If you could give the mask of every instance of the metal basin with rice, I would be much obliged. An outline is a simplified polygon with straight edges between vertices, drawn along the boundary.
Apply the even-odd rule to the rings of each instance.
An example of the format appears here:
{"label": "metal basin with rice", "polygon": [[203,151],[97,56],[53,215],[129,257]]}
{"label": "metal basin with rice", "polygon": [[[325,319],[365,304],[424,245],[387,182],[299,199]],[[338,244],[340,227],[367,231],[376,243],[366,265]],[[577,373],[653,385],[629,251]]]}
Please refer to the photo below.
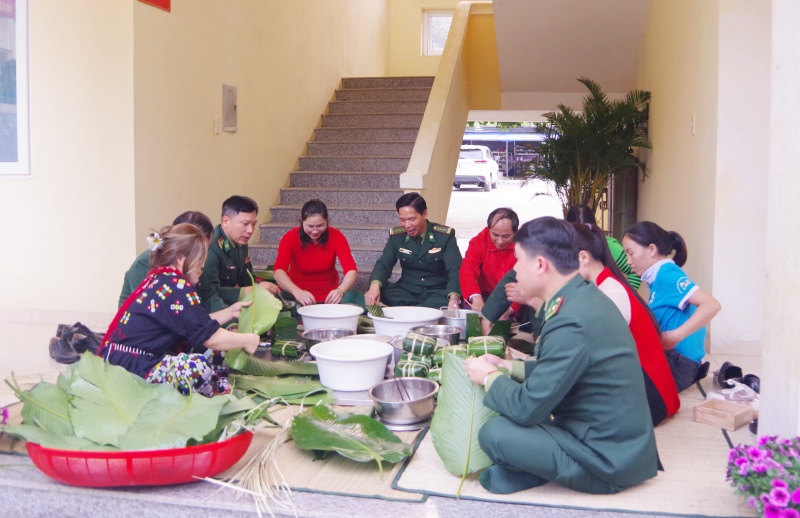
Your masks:
{"label": "metal basin with rice", "polygon": [[310,354],[315,357],[319,371],[320,381],[324,386],[337,391],[362,391],[367,390],[384,379],[385,371],[388,357],[393,353],[394,348],[387,343],[379,341],[347,338],[322,342],[311,347]]}
{"label": "metal basin with rice", "polygon": [[461,328],[459,339],[463,341],[466,340],[466,320],[468,314],[480,314],[478,311],[461,309],[449,309],[446,307],[441,308],[443,313],[442,322],[445,325]]}
{"label": "metal basin with rice", "polygon": [[434,397],[438,391],[439,386],[436,382],[423,378],[406,377],[387,380],[375,385],[369,390],[369,394],[373,401],[376,412],[381,421],[393,424],[411,424],[426,420],[433,414],[435,404]]}
{"label": "metal basin with rice", "polygon": [[313,304],[315,305],[303,306],[297,309],[297,313],[302,317],[303,325],[305,331],[323,328],[335,328],[350,329],[355,333],[357,328],[359,316],[363,313],[363,309],[359,307],[346,304]]}
{"label": "metal basin with rice", "polygon": [[451,345],[455,345],[459,343],[459,336],[462,330],[457,327],[437,324],[435,325],[426,325],[412,328],[411,332],[430,337],[447,341]]}
{"label": "metal basin with rice", "polygon": [[354,335],[354,331],[349,329],[333,328],[321,328],[304,331],[302,337],[309,348],[319,343],[338,339]]}
{"label": "metal basin with rice", "polygon": [[391,335],[389,336],[405,335],[411,328],[426,325],[438,324],[439,320],[442,316],[442,311],[438,309],[432,308],[408,306],[382,307],[384,317],[372,316],[376,334]]}

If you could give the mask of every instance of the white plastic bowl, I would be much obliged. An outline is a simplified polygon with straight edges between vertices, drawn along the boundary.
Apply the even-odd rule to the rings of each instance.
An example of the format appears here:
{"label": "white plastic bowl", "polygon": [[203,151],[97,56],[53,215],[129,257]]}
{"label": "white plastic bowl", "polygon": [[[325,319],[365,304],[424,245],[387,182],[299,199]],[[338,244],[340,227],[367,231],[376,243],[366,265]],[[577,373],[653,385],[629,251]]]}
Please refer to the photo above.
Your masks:
{"label": "white plastic bowl", "polygon": [[314,305],[304,306],[297,309],[298,314],[302,317],[304,331],[325,328],[335,328],[348,329],[356,333],[358,322],[358,317],[362,314],[363,309],[359,307],[345,304],[316,304]]}
{"label": "white plastic bowl", "polygon": [[405,335],[411,328],[426,325],[433,325],[438,323],[443,314],[441,310],[432,308],[408,306],[397,306],[395,307],[386,307],[382,308],[385,317],[372,316],[376,334],[391,335],[389,336]]}
{"label": "white plastic bowl", "polygon": [[367,390],[384,379],[388,357],[393,353],[394,349],[389,343],[371,340],[344,338],[336,340],[317,344],[310,348],[310,354],[315,357],[319,369],[320,381],[324,386],[337,391],[362,391]]}

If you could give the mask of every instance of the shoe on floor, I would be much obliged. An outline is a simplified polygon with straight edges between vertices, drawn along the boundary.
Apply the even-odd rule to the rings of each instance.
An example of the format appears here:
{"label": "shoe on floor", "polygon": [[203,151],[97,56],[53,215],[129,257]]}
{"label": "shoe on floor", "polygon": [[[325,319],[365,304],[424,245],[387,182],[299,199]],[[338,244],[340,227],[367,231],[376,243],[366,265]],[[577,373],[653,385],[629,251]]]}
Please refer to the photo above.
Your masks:
{"label": "shoe on floor", "polygon": [[760,378],[756,375],[752,374],[748,374],[743,377],[741,382],[751,388],[755,393],[760,393]]}
{"label": "shoe on floor", "polygon": [[546,484],[548,481],[534,474],[522,471],[514,471],[495,464],[481,472],[479,476],[479,481],[482,487],[488,491],[495,494],[509,494],[536,487]]}
{"label": "shoe on floor", "polygon": [[722,364],[719,370],[714,373],[714,383],[721,388],[733,388],[734,384],[729,382],[729,380],[741,381],[743,376],[743,372],[741,368],[727,361]]}
{"label": "shoe on floor", "polygon": [[75,333],[70,342],[71,347],[78,353],[81,354],[87,351],[91,351],[92,353],[96,353],[99,347],[99,344],[93,335],[87,336],[80,333]]}
{"label": "shoe on floor", "polygon": [[49,350],[50,357],[59,363],[66,364],[76,363],[80,358],[80,355],[63,338],[57,338],[55,337],[50,339]]}
{"label": "shoe on floor", "polygon": [[710,362],[703,362],[697,372],[695,379],[694,378],[693,383],[696,383],[705,378],[708,374],[710,366]]}

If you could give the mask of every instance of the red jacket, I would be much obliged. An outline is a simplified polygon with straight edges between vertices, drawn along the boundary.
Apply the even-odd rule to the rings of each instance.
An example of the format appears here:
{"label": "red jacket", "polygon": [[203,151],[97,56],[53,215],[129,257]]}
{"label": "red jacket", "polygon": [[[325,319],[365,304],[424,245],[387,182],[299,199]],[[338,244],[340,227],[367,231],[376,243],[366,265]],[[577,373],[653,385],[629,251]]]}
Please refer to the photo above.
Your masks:
{"label": "red jacket", "polygon": [[503,276],[512,269],[516,261],[513,244],[504,249],[498,249],[491,240],[489,228],[485,227],[479,234],[470,240],[467,250],[460,269],[460,285],[463,298],[467,301],[473,294],[480,294],[485,301]]}

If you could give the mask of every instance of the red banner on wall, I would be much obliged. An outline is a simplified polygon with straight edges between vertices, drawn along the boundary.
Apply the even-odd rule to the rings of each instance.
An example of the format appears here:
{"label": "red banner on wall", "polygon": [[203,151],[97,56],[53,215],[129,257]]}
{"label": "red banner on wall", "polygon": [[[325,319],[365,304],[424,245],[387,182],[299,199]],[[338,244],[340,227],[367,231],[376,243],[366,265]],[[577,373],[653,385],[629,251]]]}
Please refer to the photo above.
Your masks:
{"label": "red banner on wall", "polygon": [[0,0],[0,17],[3,17],[15,19],[16,17],[16,0]]}
{"label": "red banner on wall", "polygon": [[162,9],[169,12],[171,9],[171,0],[139,0],[142,2]]}

